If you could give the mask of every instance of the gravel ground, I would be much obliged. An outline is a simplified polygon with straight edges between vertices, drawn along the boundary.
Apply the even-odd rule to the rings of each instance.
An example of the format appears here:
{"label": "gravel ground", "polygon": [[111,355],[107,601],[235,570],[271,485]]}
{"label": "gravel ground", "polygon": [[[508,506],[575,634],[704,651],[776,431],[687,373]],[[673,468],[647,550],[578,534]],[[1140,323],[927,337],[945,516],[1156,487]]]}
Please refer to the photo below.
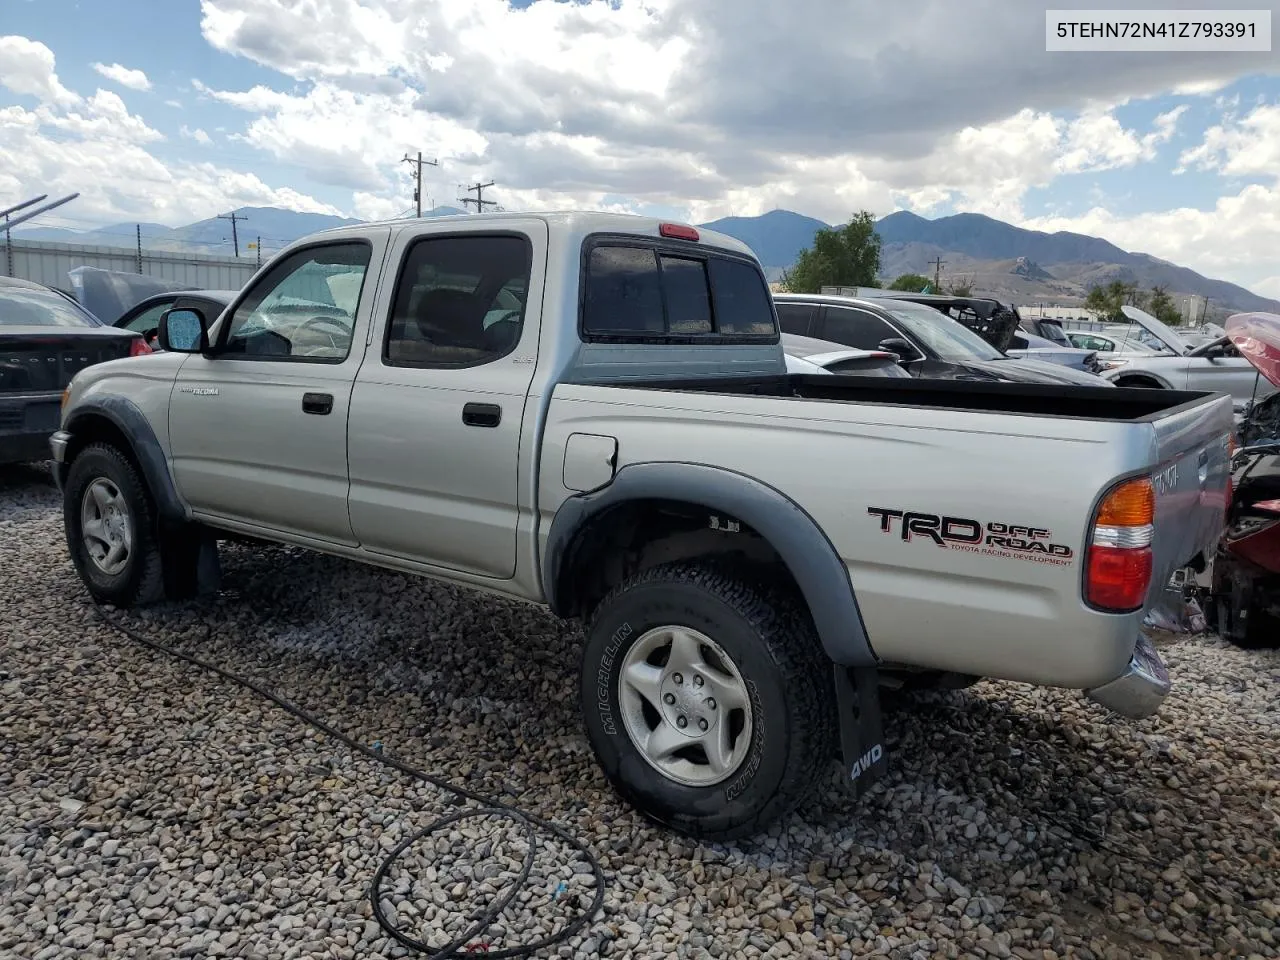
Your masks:
{"label": "gravel ground", "polygon": [[[257,679],[389,753],[563,824],[601,856],[608,879],[604,914],[553,955],[626,957],[883,956],[895,957],[1280,958],[1280,655],[1240,652],[1209,638],[1171,638],[1163,648],[1178,685],[1159,718],[1136,724],[1114,720],[1074,695],[986,682],[962,693],[917,696],[895,704],[887,719],[893,773],[856,805],[836,784],[803,811],[749,844],[694,847],[647,824],[614,797],[593,763],[573,707],[578,635],[541,611],[288,549],[226,550],[224,591],[217,599],[129,616],[138,630]],[[407,954],[377,927],[365,897],[374,869],[392,845],[456,806],[446,795],[349,751],[242,688],[135,645],[96,620],[66,558],[58,498],[39,469],[0,469],[0,956],[11,958],[229,956],[270,958],[393,957]],[[389,877],[384,901],[403,927],[440,944],[517,869],[528,848],[518,830],[471,820],[419,847]],[[545,936],[590,889],[589,868],[555,844],[538,846],[529,894],[506,911],[492,947]]]}

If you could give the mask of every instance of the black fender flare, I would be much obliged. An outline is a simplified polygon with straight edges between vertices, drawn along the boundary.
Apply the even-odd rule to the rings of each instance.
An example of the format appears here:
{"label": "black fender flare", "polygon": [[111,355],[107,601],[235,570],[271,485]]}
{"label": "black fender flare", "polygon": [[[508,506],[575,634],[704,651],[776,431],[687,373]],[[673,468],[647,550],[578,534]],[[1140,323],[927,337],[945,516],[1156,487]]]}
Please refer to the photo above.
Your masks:
{"label": "black fender flare", "polygon": [[561,571],[570,560],[575,539],[598,515],[627,501],[657,499],[683,502],[718,511],[751,527],[772,546],[787,566],[803,594],[824,649],[834,663],[851,667],[871,667],[879,663],[868,639],[849,574],[834,545],[814,519],[800,505],[775,488],[745,474],[705,464],[681,462],[646,462],[625,465],[605,488],[569,497],[558,509],[549,528],[542,571],[543,591],[553,612],[562,615],[569,605],[561,584]]}
{"label": "black fender flare", "polygon": [[[153,497],[160,516],[167,522],[181,524],[188,520],[186,509],[179,497],[168,466],[167,459],[156,435],[145,415],[131,400],[115,395],[94,396],[75,407],[62,429],[75,439],[76,425],[91,417],[102,417],[114,425],[130,445],[130,453],[138,465]],[[62,469],[70,468],[68,463]]]}

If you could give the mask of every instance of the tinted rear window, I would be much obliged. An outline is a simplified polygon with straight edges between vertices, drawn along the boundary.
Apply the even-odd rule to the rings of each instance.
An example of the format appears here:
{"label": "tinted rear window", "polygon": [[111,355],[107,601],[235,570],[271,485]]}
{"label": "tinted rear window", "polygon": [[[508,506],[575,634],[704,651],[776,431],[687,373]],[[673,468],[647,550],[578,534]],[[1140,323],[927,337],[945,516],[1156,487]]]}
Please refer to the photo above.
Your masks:
{"label": "tinted rear window", "polygon": [[709,261],[712,289],[714,293],[718,331],[723,334],[758,335],[769,335],[776,331],[770,292],[759,271],[748,263],[720,258],[714,258]]}
{"label": "tinted rear window", "polygon": [[750,262],[697,253],[687,255],[646,246],[610,244],[593,245],[587,257],[583,314],[584,334],[613,338],[725,336],[775,338],[776,328],[770,294],[759,270]]}
{"label": "tinted rear window", "polygon": [[70,301],[52,291],[18,287],[0,287],[0,326],[91,327],[99,326],[101,322]]}

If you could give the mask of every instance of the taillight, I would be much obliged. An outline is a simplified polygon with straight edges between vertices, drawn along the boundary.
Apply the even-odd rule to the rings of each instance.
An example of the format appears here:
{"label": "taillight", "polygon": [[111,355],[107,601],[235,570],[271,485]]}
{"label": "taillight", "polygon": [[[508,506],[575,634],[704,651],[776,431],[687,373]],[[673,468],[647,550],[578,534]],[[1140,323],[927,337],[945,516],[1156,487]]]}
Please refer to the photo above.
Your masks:
{"label": "taillight", "polygon": [[152,353],[153,351],[141,337],[134,339],[131,343],[129,356],[133,357],[145,355]]}
{"label": "taillight", "polygon": [[1094,521],[1088,555],[1084,600],[1095,608],[1114,613],[1132,612],[1142,607],[1152,580],[1153,566],[1152,542],[1154,533],[1155,491],[1151,479],[1145,477],[1122,482],[1109,491],[1098,508]]}

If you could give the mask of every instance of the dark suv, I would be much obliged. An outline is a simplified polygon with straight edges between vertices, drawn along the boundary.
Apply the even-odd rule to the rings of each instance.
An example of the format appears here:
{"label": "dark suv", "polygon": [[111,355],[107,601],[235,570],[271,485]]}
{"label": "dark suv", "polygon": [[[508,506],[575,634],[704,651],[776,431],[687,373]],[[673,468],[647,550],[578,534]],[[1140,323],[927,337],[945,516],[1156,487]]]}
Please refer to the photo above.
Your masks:
{"label": "dark suv", "polygon": [[774,297],[783,332],[821,339],[860,349],[889,351],[898,355],[903,366],[914,376],[926,378],[1072,384],[1102,386],[1107,380],[1060,364],[1007,356],[966,326],[937,309],[903,298],[863,299],[813,294],[779,294]]}

